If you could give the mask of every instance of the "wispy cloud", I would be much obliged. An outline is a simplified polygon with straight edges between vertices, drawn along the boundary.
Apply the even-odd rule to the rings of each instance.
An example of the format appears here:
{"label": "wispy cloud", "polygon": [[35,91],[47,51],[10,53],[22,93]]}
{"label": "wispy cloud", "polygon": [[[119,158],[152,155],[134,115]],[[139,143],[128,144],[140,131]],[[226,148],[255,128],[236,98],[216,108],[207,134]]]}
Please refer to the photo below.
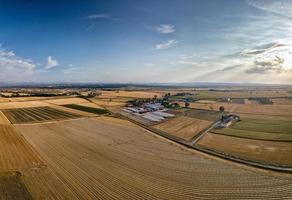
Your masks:
{"label": "wispy cloud", "polygon": [[158,32],[163,34],[167,34],[175,32],[175,26],[171,24],[162,24],[158,26],[157,25],[156,29]]}
{"label": "wispy cloud", "polygon": [[285,16],[292,18],[292,0],[248,0],[247,2],[252,6],[259,9],[269,12]]}
{"label": "wispy cloud", "polygon": [[98,13],[100,14],[96,14],[88,15],[87,18],[90,19],[110,19],[111,17],[111,15],[103,13]]}
{"label": "wispy cloud", "polygon": [[50,56],[48,56],[47,61],[47,65],[45,67],[46,70],[56,67],[59,65],[58,61]]}
{"label": "wispy cloud", "polygon": [[116,21],[120,20],[120,19],[109,14],[105,13],[99,13],[95,14],[92,14],[87,16],[86,18],[90,20],[93,20],[104,19]]}
{"label": "wispy cloud", "polygon": [[178,42],[177,40],[173,39],[174,40],[169,40],[163,43],[157,44],[155,45],[155,49],[158,50],[167,49],[172,47],[176,45]]}

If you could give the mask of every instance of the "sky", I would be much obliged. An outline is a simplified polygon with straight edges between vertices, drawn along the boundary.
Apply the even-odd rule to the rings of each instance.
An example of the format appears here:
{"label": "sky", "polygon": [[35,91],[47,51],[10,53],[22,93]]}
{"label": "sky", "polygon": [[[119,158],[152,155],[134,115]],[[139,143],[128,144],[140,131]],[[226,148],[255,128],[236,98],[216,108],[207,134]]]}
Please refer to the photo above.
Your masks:
{"label": "sky", "polygon": [[0,82],[82,82],[117,83],[167,83],[190,82],[215,82],[292,84],[292,0],[161,0],[106,0],[102,1],[96,0],[0,0]]}

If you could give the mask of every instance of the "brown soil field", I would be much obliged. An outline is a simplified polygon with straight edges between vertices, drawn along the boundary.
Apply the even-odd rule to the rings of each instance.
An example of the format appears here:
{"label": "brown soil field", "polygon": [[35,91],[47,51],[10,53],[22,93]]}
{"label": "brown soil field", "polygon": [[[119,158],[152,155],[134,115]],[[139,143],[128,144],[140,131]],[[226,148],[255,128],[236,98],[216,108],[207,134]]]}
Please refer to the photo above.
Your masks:
{"label": "brown soil field", "polygon": [[34,123],[48,121],[66,119],[68,119],[80,117],[81,116],[73,113],[71,113],[67,112],[53,108],[49,107],[33,107],[29,108],[25,108],[9,109],[2,110],[3,113],[12,124],[30,123]]}
{"label": "brown soil field", "polygon": [[198,143],[198,145],[210,149],[230,155],[249,160],[278,165],[286,165],[292,167],[292,142],[281,142],[267,141],[248,139],[216,134],[209,133],[203,137]]}
{"label": "brown soil field", "polygon": [[[23,125],[16,125],[17,129],[38,152],[42,157],[50,170],[57,175],[58,179],[65,184],[67,188],[51,188],[59,192],[59,199],[64,199],[68,194],[80,199],[215,199],[278,199],[291,197],[292,178],[285,177],[241,167],[232,163],[208,157],[194,151],[188,150],[158,137],[139,127],[117,122],[104,118],[91,118],[45,124]],[[45,191],[40,191],[38,198],[47,197]],[[46,183],[50,183],[52,177],[42,180]],[[74,199],[70,195],[67,199]]]}
{"label": "brown soil field", "polygon": [[16,172],[0,172],[0,199],[3,200],[31,200],[32,198],[30,194],[23,183],[21,179],[21,174]]}
{"label": "brown soil field", "polygon": [[243,114],[252,114],[261,115],[280,116],[292,117],[292,105],[255,105],[251,104],[251,105],[246,104],[242,104],[222,103],[207,104],[197,103],[190,103],[190,108],[209,109],[219,110],[219,106],[224,106],[226,111],[229,112]]}
{"label": "brown soil field", "polygon": [[198,119],[189,117],[180,116],[175,118],[167,120],[166,122],[163,122],[154,126],[153,127],[171,134],[186,140],[190,140],[191,139],[203,130],[209,126],[212,122],[205,120]]}

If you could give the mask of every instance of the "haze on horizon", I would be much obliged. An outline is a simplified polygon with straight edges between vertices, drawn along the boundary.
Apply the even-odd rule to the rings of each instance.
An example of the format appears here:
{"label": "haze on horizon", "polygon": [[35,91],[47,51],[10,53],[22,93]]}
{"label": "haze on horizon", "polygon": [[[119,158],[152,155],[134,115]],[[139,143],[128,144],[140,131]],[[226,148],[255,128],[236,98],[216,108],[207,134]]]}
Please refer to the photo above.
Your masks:
{"label": "haze on horizon", "polygon": [[206,82],[285,83],[292,84],[292,0],[222,0],[218,1],[212,0],[176,0],[170,1],[164,0],[150,1],[120,0],[110,1],[48,0],[40,1],[0,0],[0,82],[56,82],[60,81],[75,82],[122,82],[195,82],[199,81]]}

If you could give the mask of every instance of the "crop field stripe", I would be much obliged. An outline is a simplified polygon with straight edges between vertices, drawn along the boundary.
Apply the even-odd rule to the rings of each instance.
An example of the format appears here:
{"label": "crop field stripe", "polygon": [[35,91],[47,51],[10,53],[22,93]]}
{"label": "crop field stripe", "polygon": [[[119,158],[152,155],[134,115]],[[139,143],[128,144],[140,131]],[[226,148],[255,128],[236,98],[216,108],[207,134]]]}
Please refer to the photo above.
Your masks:
{"label": "crop field stripe", "polygon": [[20,121],[20,122],[24,122],[29,121],[24,117],[25,116],[21,114],[21,110],[15,111],[17,110],[12,110],[10,111],[14,114],[15,118],[15,122]]}
{"label": "crop field stripe", "polygon": [[78,110],[87,112],[97,114],[105,114],[110,113],[107,110],[103,109],[96,108],[84,106],[79,105],[75,104],[69,104],[65,105],[62,105],[65,107]]}
{"label": "crop field stripe", "polygon": [[45,107],[43,110],[48,113],[52,113],[53,115],[57,115],[61,117],[79,117],[79,115],[72,113],[68,113],[70,112],[63,111],[56,109],[52,109],[48,107]]}
{"label": "crop field stripe", "polygon": [[30,110],[30,114],[31,112],[32,114],[37,116],[42,120],[50,120],[50,118],[42,113],[42,115],[40,115],[40,109],[31,108]]}
{"label": "crop field stripe", "polygon": [[[51,120],[57,119],[64,118],[64,116],[60,117],[60,115],[55,113],[56,112],[53,112],[50,110],[40,108],[38,112],[39,112],[40,115],[44,115],[45,116]],[[66,117],[67,119],[67,116]]]}
{"label": "crop field stripe", "polygon": [[28,123],[41,122],[46,121],[64,119],[81,117],[79,115],[65,111],[59,110],[54,108],[46,107],[33,107],[31,108],[23,108],[9,109],[3,110],[3,114],[7,117],[10,122],[14,124],[23,123]]}
{"label": "crop field stripe", "polygon": [[33,111],[32,113],[32,109],[27,110],[29,109],[20,109],[25,113],[26,113],[27,116],[31,118],[35,121],[42,121],[43,119],[40,115],[36,115]]}

